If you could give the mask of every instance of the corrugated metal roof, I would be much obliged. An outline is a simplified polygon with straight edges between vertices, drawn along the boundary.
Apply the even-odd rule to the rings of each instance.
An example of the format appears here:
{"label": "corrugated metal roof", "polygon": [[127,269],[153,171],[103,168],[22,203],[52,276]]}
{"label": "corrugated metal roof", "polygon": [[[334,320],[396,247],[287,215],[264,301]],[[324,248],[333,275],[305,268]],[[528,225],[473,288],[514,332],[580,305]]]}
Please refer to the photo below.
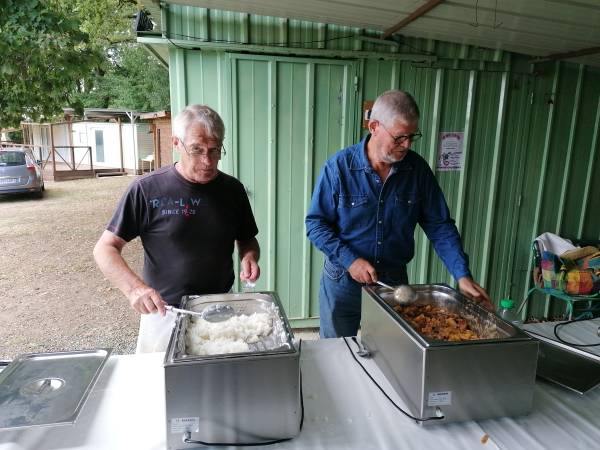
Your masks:
{"label": "corrugated metal roof", "polygon": [[[600,0],[455,0],[444,2],[401,29],[398,34],[509,51],[539,57],[600,47]],[[422,0],[382,0],[367,2],[359,0],[187,0],[167,0],[167,3],[189,5],[204,8],[215,9],[357,27],[367,29],[383,31],[398,23],[426,2]],[[574,57],[568,60],[600,68],[600,52],[591,55]]]}

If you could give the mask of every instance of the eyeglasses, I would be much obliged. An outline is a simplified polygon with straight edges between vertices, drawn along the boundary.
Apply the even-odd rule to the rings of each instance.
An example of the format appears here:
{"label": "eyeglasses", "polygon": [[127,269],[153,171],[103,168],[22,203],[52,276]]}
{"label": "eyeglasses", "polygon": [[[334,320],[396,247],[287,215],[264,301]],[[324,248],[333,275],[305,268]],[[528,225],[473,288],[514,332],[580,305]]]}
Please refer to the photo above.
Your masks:
{"label": "eyeglasses", "polygon": [[394,144],[398,145],[403,143],[407,141],[408,139],[411,143],[412,142],[416,141],[422,137],[422,133],[419,131],[413,134],[394,136],[387,129],[381,122],[378,122],[383,128],[392,138],[394,142]]}
{"label": "eyeglasses", "polygon": [[204,147],[195,144],[190,146],[186,146],[183,140],[179,138],[179,141],[183,147],[186,152],[191,155],[207,157],[211,159],[217,159],[226,154],[224,146],[209,148]]}

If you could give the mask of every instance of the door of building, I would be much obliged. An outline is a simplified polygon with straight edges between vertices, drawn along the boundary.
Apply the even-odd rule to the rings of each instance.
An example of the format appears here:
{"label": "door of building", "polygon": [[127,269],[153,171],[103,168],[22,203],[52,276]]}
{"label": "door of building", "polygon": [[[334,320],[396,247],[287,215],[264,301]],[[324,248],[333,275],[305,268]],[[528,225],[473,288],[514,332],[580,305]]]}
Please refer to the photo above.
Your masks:
{"label": "door of building", "polygon": [[353,143],[357,129],[356,104],[358,63],[346,60],[331,60],[231,54],[231,104],[232,142],[225,145],[231,145],[232,171],[245,185],[258,223],[262,274],[256,289],[277,291],[295,327],[318,325],[318,289],[323,257],[306,239],[304,220],[315,183],[325,160],[338,150]]}

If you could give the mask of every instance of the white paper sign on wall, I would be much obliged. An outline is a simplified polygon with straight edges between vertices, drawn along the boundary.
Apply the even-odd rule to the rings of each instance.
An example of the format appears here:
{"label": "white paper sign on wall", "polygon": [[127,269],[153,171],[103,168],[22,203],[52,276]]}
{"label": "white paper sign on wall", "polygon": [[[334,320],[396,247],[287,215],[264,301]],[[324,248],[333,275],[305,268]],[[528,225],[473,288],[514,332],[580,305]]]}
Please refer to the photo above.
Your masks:
{"label": "white paper sign on wall", "polygon": [[438,171],[457,171],[462,170],[463,164],[463,156],[464,132],[441,132],[440,135],[437,168]]}

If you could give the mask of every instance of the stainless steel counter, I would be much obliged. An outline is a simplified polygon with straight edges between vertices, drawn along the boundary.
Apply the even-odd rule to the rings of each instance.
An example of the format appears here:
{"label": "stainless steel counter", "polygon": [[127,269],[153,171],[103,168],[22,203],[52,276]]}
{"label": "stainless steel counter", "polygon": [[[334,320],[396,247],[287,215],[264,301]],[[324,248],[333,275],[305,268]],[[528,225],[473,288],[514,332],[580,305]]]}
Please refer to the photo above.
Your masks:
{"label": "stainless steel counter", "polygon": [[[391,449],[422,450],[443,448],[447,450],[493,450],[499,448],[513,450],[586,449],[597,448],[600,437],[600,429],[597,425],[600,414],[600,390],[593,391],[583,397],[545,382],[536,383],[532,413],[526,416],[449,424],[437,427],[420,427],[396,411],[357,366],[341,339],[303,341],[301,360],[305,405],[305,420],[303,429],[297,437],[288,442],[268,447],[257,447],[266,450],[338,450]],[[163,353],[136,355],[118,355],[110,357],[75,425],[69,426],[36,428],[20,431],[0,432],[0,450],[52,450],[68,448],[72,450],[164,450],[166,445]],[[397,403],[406,406],[387,381],[373,360],[364,360],[367,369]],[[490,438],[484,446],[480,441],[486,433]]]}

